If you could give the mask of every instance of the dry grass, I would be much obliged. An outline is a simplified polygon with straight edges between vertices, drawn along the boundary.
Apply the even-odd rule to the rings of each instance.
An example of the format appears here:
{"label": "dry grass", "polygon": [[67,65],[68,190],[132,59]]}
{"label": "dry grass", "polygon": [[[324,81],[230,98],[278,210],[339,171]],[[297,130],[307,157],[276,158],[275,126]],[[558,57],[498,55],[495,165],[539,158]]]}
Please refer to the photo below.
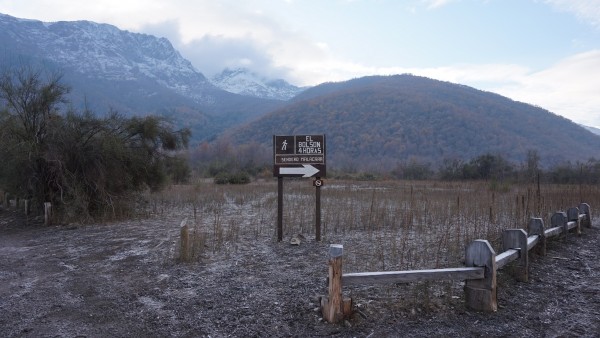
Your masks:
{"label": "dry grass", "polygon": [[[563,211],[582,202],[590,204],[593,217],[599,217],[600,186],[529,185],[503,185],[487,182],[421,182],[399,181],[365,182],[329,180],[322,190],[322,238],[324,243],[340,243],[345,245],[344,271],[402,270],[461,266],[465,246],[475,239],[488,239],[498,251],[502,230],[514,228],[526,228],[530,217],[541,217],[548,227],[552,213]],[[240,186],[228,185],[216,185],[211,182],[201,182],[194,185],[174,186],[161,193],[150,196],[152,213],[176,213],[182,219],[187,218],[190,225],[191,250],[193,259],[201,259],[216,253],[234,254],[238,248],[253,241],[276,241],[277,203],[277,184],[274,179]],[[315,189],[309,180],[286,180],[284,184],[284,241],[295,234],[301,234],[309,240],[314,240]]]}

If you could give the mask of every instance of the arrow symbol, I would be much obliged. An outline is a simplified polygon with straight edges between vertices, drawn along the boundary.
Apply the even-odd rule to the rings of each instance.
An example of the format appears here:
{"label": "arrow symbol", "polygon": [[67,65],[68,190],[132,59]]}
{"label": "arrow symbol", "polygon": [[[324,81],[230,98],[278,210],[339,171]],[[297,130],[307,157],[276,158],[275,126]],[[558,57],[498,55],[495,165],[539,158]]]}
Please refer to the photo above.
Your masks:
{"label": "arrow symbol", "polygon": [[301,177],[311,177],[318,173],[320,170],[311,165],[304,165],[301,167],[280,167],[280,175],[304,175]]}

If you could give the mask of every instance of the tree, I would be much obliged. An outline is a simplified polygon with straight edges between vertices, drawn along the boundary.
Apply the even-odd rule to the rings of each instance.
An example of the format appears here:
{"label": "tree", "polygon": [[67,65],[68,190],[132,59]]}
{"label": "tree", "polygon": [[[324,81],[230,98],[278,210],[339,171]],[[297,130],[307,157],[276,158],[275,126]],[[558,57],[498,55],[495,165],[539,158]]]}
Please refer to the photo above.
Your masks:
{"label": "tree", "polygon": [[500,155],[484,154],[473,159],[463,166],[463,178],[468,179],[504,179],[510,176],[514,170],[513,166]]}
{"label": "tree", "polygon": [[52,190],[49,186],[51,180],[48,163],[44,159],[43,155],[47,149],[47,140],[50,124],[59,117],[59,107],[64,101],[64,95],[68,93],[68,87],[60,83],[60,76],[56,74],[49,74],[27,68],[21,68],[16,70],[6,72],[0,76],[0,99],[5,105],[0,116],[0,141],[3,145],[0,155],[0,184],[8,190],[26,197],[37,197],[40,201],[48,200]]}
{"label": "tree", "polygon": [[113,111],[104,118],[97,118],[91,112],[59,111],[69,88],[60,84],[60,77],[54,76],[46,77],[40,72],[20,71],[4,74],[0,80],[0,98],[4,106],[0,118],[0,141],[4,145],[0,151],[0,187],[17,195],[33,199],[36,204],[41,206],[42,202],[49,201],[67,218],[103,216],[108,212],[115,216],[120,207],[126,207],[131,195],[148,188],[155,190],[160,189],[165,183],[170,169],[177,168],[180,172],[182,165],[175,156],[178,149],[186,148],[190,134],[188,129],[175,131],[166,120],[151,116],[140,118],[126,118]]}
{"label": "tree", "polygon": [[464,164],[462,160],[458,159],[449,159],[444,159],[442,164],[438,170],[439,177],[443,180],[455,180],[463,178],[463,170]]}
{"label": "tree", "polygon": [[433,172],[429,163],[422,163],[415,159],[411,159],[406,163],[399,163],[396,168],[396,169],[391,172],[393,176],[400,179],[411,180],[424,180],[429,179],[433,176]]}
{"label": "tree", "polygon": [[539,175],[540,158],[536,150],[527,150],[526,160],[525,175],[526,175],[525,180],[529,183],[535,182],[536,177]]}

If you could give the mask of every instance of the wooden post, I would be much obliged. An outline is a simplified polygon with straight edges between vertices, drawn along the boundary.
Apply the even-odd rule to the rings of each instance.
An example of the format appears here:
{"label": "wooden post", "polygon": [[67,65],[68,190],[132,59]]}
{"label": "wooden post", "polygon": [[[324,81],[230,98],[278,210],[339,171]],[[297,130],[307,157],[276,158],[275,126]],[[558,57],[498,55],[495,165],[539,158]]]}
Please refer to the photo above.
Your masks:
{"label": "wooden post", "polygon": [[488,241],[484,240],[475,240],[466,248],[465,263],[466,267],[485,267],[484,279],[480,279],[466,280],[464,289],[466,302],[467,307],[478,311],[493,312],[497,311],[497,285],[495,253]]}
{"label": "wooden post", "polygon": [[591,222],[591,216],[590,207],[588,203],[581,203],[579,206],[579,208],[580,212],[585,214],[586,216],[586,218],[584,222],[584,226],[588,227],[586,228],[591,228],[592,223]]}
{"label": "wooden post", "polygon": [[518,266],[517,270],[515,274],[515,278],[519,281],[524,282],[528,282],[528,256],[527,233],[522,229],[511,229],[503,231],[502,235],[503,247],[504,252],[511,249],[519,250]]}
{"label": "wooden post", "polygon": [[5,193],[4,195],[4,199],[5,209],[8,210],[10,206],[9,195],[9,193]]}
{"label": "wooden post", "polygon": [[[319,184],[315,184],[316,191],[315,198],[315,229],[316,235],[315,237],[317,242],[321,242],[321,185]],[[320,177],[316,177],[316,182],[321,182],[321,181]]]}
{"label": "wooden post", "polygon": [[546,255],[546,238],[544,230],[544,224],[542,218],[531,218],[528,225],[528,229],[529,235],[539,235],[539,240],[536,246],[535,250],[537,254],[544,256]]}
{"label": "wooden post", "polygon": [[24,202],[24,210],[25,216],[28,216],[30,213],[30,206],[29,199],[25,199]]}
{"label": "wooden post", "polygon": [[342,296],[342,267],[343,245],[337,244],[331,244],[329,250],[328,273],[328,297],[321,297],[321,306],[324,319],[331,323],[337,323],[344,319],[344,306]]}
{"label": "wooden post", "polygon": [[52,223],[52,207],[51,202],[44,202],[44,225],[46,226],[50,226]]}
{"label": "wooden post", "polygon": [[577,224],[576,231],[577,235],[581,235],[581,223],[579,219],[579,209],[576,207],[572,207],[567,210],[567,220],[568,222],[573,221],[577,222]]}
{"label": "wooden post", "polygon": [[187,219],[185,219],[181,222],[180,229],[180,257],[179,257],[182,262],[188,262],[191,260],[190,253],[191,255],[190,239],[189,232],[189,228],[187,224]]}
{"label": "wooden post", "polygon": [[282,176],[278,176],[278,200],[277,225],[277,234],[278,242],[281,242],[283,238],[283,178]]}
{"label": "wooden post", "polygon": [[567,238],[568,232],[567,216],[565,212],[556,212],[552,215],[551,220],[551,227],[562,227],[565,234],[565,239]]}

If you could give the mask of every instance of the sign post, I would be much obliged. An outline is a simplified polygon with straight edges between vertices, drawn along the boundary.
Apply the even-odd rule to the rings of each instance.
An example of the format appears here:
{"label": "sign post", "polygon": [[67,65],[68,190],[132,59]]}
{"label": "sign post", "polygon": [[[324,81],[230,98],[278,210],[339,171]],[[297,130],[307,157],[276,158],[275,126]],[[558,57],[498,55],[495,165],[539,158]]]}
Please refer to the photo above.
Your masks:
{"label": "sign post", "polygon": [[306,178],[315,177],[313,184],[316,188],[316,207],[315,216],[316,240],[321,241],[321,221],[320,198],[320,189],[323,184],[321,177],[326,177],[326,158],[325,135],[273,135],[273,148],[274,160],[273,173],[275,177],[278,177],[278,214],[277,229],[278,241],[282,241],[283,235],[283,222],[282,218],[283,214],[283,177],[302,177]]}
{"label": "sign post", "polygon": [[278,214],[277,229],[278,241],[281,242],[282,240],[283,234],[283,177],[279,176],[278,179],[278,211],[277,216]]}
{"label": "sign post", "polygon": [[316,201],[315,210],[315,225],[316,237],[316,241],[320,242],[321,240],[321,190],[322,182],[320,177],[317,177],[314,182],[316,184],[314,184],[316,188],[315,203]]}

